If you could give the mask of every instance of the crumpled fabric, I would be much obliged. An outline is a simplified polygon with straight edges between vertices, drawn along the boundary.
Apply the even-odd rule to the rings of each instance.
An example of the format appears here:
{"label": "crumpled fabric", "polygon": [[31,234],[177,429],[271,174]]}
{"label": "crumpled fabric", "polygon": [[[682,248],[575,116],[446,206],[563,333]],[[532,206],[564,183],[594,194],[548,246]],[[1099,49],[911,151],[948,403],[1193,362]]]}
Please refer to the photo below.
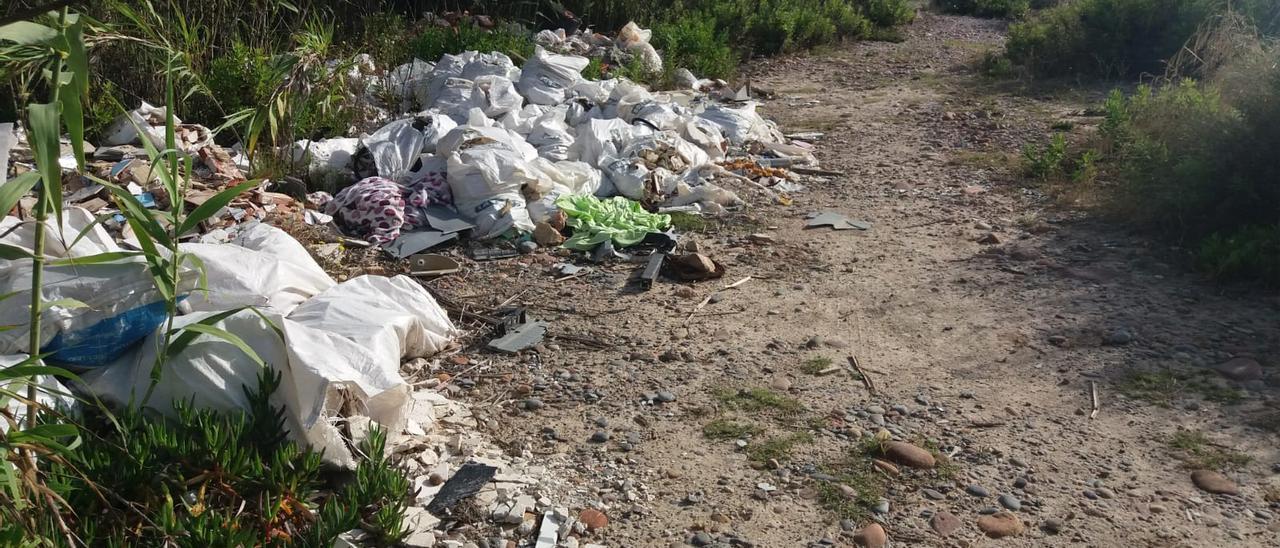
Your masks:
{"label": "crumpled fabric", "polygon": [[368,177],[342,190],[325,205],[325,213],[334,216],[343,227],[358,236],[380,246],[388,245],[399,237],[402,231],[426,228],[430,226],[422,209],[433,204],[452,205],[450,189],[442,174],[427,172],[416,178],[408,186],[380,177]]}
{"label": "crumpled fabric", "polygon": [[639,203],[623,197],[602,199],[589,195],[564,195],[556,200],[556,206],[568,216],[567,225],[573,229],[573,235],[562,246],[570,249],[587,251],[608,240],[612,240],[617,247],[626,247],[640,242],[649,233],[661,232],[671,225],[670,215],[651,213],[643,209]]}

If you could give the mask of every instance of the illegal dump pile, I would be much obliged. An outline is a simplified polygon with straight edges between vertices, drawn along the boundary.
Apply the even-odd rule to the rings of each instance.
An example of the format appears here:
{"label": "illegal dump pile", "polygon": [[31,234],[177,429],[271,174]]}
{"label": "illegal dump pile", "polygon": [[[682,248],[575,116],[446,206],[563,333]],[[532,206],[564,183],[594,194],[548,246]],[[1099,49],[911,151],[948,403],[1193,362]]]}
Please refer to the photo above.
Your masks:
{"label": "illegal dump pile", "polygon": [[[81,175],[77,147],[64,142],[61,213],[42,224],[53,239],[41,245],[31,215],[37,199],[24,196],[0,225],[0,241],[9,252],[0,262],[0,291],[13,298],[0,301],[0,360],[12,364],[26,360],[34,254],[44,253],[40,300],[48,305],[38,344],[47,362],[76,370],[79,380],[57,391],[92,395],[116,407],[142,406],[172,417],[182,405],[227,412],[250,412],[252,384],[267,366],[281,379],[271,398],[291,439],[321,454],[329,466],[353,470],[361,459],[357,449],[375,427],[387,430],[389,451],[411,480],[405,544],[430,547],[451,528],[481,516],[532,547],[550,548],[603,525],[601,512],[574,514],[537,492],[545,474],[527,458],[505,454],[475,432],[476,422],[465,405],[449,400],[450,378],[432,374],[441,356],[458,350],[462,334],[432,294],[415,277],[368,275],[331,277],[302,243],[274,225],[329,232],[335,254],[353,247],[379,247],[421,278],[456,272],[457,262],[421,251],[463,240],[473,260],[497,259],[560,245],[596,262],[626,259],[645,265],[640,276],[646,289],[664,273],[680,280],[719,278],[725,269],[710,258],[690,252],[663,263],[678,241],[668,212],[712,216],[747,207],[743,195],[788,205],[787,194],[803,190],[796,172],[821,173],[806,141],[788,142],[773,124],[757,114],[748,89],[733,91],[723,82],[687,78],[688,89],[656,93],[625,79],[589,80],[582,77],[588,58],[538,49],[521,68],[501,53],[468,52],[397,67],[386,74],[398,101],[425,109],[359,137],[295,143],[293,153],[307,164],[307,181],[245,182],[246,154],[218,146],[207,127],[183,124],[164,108],[145,104],[121,117],[98,148],[86,144],[88,177]],[[156,250],[133,213],[174,221],[182,210],[205,212],[194,235],[175,230],[174,287],[164,290],[154,279]],[[538,344],[546,326],[516,309],[499,311],[487,349],[514,354]],[[39,167],[28,132],[0,125],[5,175],[21,176]],[[645,31],[632,24],[616,44],[647,63],[661,65]],[[560,31],[538,36],[540,42],[561,51],[580,51],[588,42]],[[182,166],[156,159],[172,131]],[[171,346],[168,335],[183,329],[196,335]],[[361,531],[349,531],[342,542],[360,544]],[[164,176],[170,167],[184,179],[180,186]],[[571,277],[578,267],[562,262],[560,272]]]}

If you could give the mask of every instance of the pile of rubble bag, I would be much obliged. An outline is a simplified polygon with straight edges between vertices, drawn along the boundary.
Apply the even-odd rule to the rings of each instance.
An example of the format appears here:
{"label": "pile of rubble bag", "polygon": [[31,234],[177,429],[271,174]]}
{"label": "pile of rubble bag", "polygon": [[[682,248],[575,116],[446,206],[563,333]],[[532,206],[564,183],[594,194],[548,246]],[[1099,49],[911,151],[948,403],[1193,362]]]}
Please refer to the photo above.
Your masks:
{"label": "pile of rubble bag", "polygon": [[[224,244],[185,243],[180,248],[204,264],[207,286],[196,288],[199,274],[189,267],[182,272],[180,314],[174,318],[174,327],[192,324],[219,313],[240,310],[214,324],[243,340],[264,362],[283,377],[273,403],[284,408],[291,437],[321,451],[329,463],[348,468],[356,463],[344,439],[343,421],[363,416],[395,432],[403,431],[412,406],[412,387],[399,375],[402,360],[431,356],[446,348],[459,333],[444,311],[421,285],[408,277],[359,276],[338,284],[325,273],[300,243],[280,229],[259,222],[241,226],[232,242]],[[150,389],[152,368],[167,319],[163,301],[141,256],[109,263],[52,262],[44,271],[42,299],[55,303],[81,302],[86,306],[54,305],[45,312],[41,343],[47,362],[81,371],[81,388],[113,404],[138,403]],[[233,344],[216,337],[202,336],[163,363],[161,377],[146,405],[160,412],[172,412],[174,401],[191,400],[199,407],[228,411],[248,409],[247,397],[239,387],[256,383],[261,366]],[[16,355],[26,351],[29,332],[26,304],[30,301],[31,261],[0,261],[0,289],[13,297],[0,302],[0,322],[13,328],[0,333],[0,355]],[[56,244],[45,249],[50,261],[123,251],[111,236],[84,208],[65,209],[63,227],[47,222],[53,241],[66,242],[87,231],[70,249]],[[34,227],[11,216],[0,221],[0,242],[32,252]]]}
{"label": "pile of rubble bag", "polygon": [[[390,70],[386,83],[403,104],[424,109],[361,137],[296,142],[293,157],[306,165],[312,186],[332,189],[310,193],[308,202],[330,216],[350,235],[384,247],[399,258],[452,240],[454,222],[464,222],[472,239],[529,240],[530,234],[549,234],[537,243],[553,244],[568,233],[557,201],[564,196],[620,197],[642,203],[647,211],[719,214],[744,203],[732,186],[780,199],[802,187],[790,181],[785,170],[765,166],[816,165],[808,142],[788,143],[773,123],[762,118],[744,92],[719,97],[692,89],[656,93],[626,79],[587,80],[580,74],[590,61],[581,56],[552,53],[539,46],[521,68],[501,52],[446,55],[433,64],[417,60]],[[692,86],[709,89],[716,83],[695,81]],[[426,232],[437,237],[406,236]]]}

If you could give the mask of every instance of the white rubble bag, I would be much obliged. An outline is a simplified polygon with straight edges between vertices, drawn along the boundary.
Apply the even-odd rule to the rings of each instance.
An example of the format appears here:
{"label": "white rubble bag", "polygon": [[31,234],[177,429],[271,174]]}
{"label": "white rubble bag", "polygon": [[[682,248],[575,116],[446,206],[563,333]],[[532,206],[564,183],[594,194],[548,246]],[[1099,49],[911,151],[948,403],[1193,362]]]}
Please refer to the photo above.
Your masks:
{"label": "white rubble bag", "polygon": [[526,104],[521,109],[508,112],[498,120],[500,126],[513,132],[526,137],[532,130],[534,123],[549,110],[553,108],[562,108],[560,107],[550,107],[543,105]]}
{"label": "white rubble bag", "polygon": [[[79,405],[78,401],[68,388],[62,384],[60,379],[51,375],[37,375],[34,379],[34,383],[37,387],[36,402],[42,406],[51,409],[67,414],[73,413]],[[5,398],[0,410],[4,412],[18,424],[23,424],[27,414],[27,405],[21,400],[14,398]],[[16,365],[28,359],[28,354],[12,354],[10,355],[0,355],[0,369]],[[0,434],[8,433],[9,421],[0,419]],[[3,387],[9,390],[15,390],[16,384]]]}
{"label": "white rubble bag", "polygon": [[399,363],[402,359],[432,355],[446,348],[458,334],[446,313],[420,284],[406,276],[387,277],[364,275],[338,284],[303,303],[286,317],[290,320],[339,335],[373,352],[381,363]]}
{"label": "white rubble bag", "polygon": [[464,69],[477,53],[473,51],[457,55],[447,54],[443,55],[437,62],[429,77],[427,94],[429,102],[434,101],[450,78],[461,78]]}
{"label": "white rubble bag", "polygon": [[643,64],[648,71],[656,73],[662,71],[663,66],[661,57],[650,43],[652,31],[648,29],[642,29],[634,22],[628,22],[621,30],[617,38],[617,44],[622,48],[641,59]]}
{"label": "white rubble bag", "polygon": [[538,196],[528,200],[527,206],[531,219],[536,223],[547,221],[559,209],[554,203],[561,195],[571,195],[578,194],[593,195],[600,189],[603,175],[601,171],[583,162],[571,161],[551,162],[544,158],[538,158],[533,161],[546,179],[534,189]]}
{"label": "white rubble bag", "polygon": [[549,53],[540,46],[535,46],[534,56],[525,63],[517,86],[522,95],[531,103],[545,105],[558,105],[565,101],[567,91],[582,80],[581,71],[589,65],[589,60],[584,57]]}
{"label": "white rubble bag", "polygon": [[208,282],[207,291],[194,292],[183,304],[183,310],[215,312],[240,307],[252,306],[264,311],[287,314],[303,302],[334,286],[335,282],[324,271],[300,243],[278,228],[262,223],[256,223],[242,228],[230,244],[181,244],[182,250],[199,258],[204,266]]}
{"label": "white rubble bag", "polygon": [[557,108],[547,112],[535,122],[527,138],[528,143],[536,148],[540,157],[553,161],[562,161],[568,159],[571,147],[575,140],[564,120],[564,110]]}
{"label": "white rubble bag", "polygon": [[750,102],[739,108],[735,108],[716,104],[707,106],[698,116],[719,126],[722,132],[732,145],[740,146],[749,141],[783,142],[783,137],[775,124],[764,119],[756,111],[757,103]]}
{"label": "white rubble bag", "polygon": [[524,184],[537,181],[541,178],[531,162],[537,155],[529,156],[497,144],[472,147],[450,155],[448,161],[448,181],[456,207],[462,217],[474,223],[473,238],[482,239],[497,237],[513,228],[530,233],[535,227],[529,216],[522,190]]}
{"label": "white rubble bag", "polygon": [[424,136],[423,152],[431,153],[436,151],[437,144],[440,139],[451,131],[456,128],[458,124],[450,117],[437,111],[429,110],[418,114],[417,118],[422,121],[425,125],[423,132]]}
{"label": "white rubble bag", "polygon": [[719,161],[726,158],[726,140],[719,130],[720,126],[713,122],[704,118],[693,117],[686,120],[680,125],[680,135],[687,141],[700,148],[707,154],[710,161]]}
{"label": "white rubble bag", "polygon": [[296,141],[292,146],[292,157],[295,165],[305,163],[307,167],[307,179],[321,188],[339,188],[348,184],[356,179],[354,171],[354,159],[360,147],[360,138],[336,138],[317,141],[305,140]]}
{"label": "white rubble bag", "polygon": [[470,96],[470,102],[471,108],[479,108],[487,117],[498,118],[512,111],[519,111],[523,104],[523,98],[518,94],[512,81],[502,76],[486,75],[473,80],[474,86]]}
{"label": "white rubble bag", "polygon": [[[47,263],[43,273],[41,297],[45,303],[68,303],[50,306],[42,313],[41,351],[49,354],[46,362],[79,367],[96,367],[106,364],[153,330],[165,317],[165,304],[142,257],[132,257],[112,262],[85,264],[65,264]],[[0,324],[7,327],[0,332],[0,354],[14,354],[28,351],[32,271],[30,260],[0,260],[0,294],[7,295],[0,303]],[[82,258],[104,253],[121,251],[91,213],[81,208],[64,209],[62,228],[52,218],[47,221],[46,258],[52,261],[71,257]],[[34,246],[34,225],[6,216],[0,223],[1,242],[32,253]],[[191,267],[184,264],[180,271],[184,275],[177,288],[179,295],[186,295],[194,289],[197,280]],[[69,251],[63,242],[73,242],[83,230],[85,234]]]}
{"label": "white rubble bag", "polygon": [[[445,314],[426,291],[410,280],[363,276],[333,287],[330,299],[316,304],[312,313],[297,318],[244,310],[214,324],[244,341],[270,367],[281,375],[281,385],[273,397],[273,404],[283,408],[289,437],[324,453],[325,461],[347,469],[357,463],[340,434],[343,416],[364,416],[393,431],[402,428],[411,389],[398,374],[401,360],[438,353],[457,333]],[[166,363],[147,406],[172,417],[175,401],[191,401],[198,407],[226,411],[247,410],[248,402],[242,387],[255,388],[261,368],[233,343],[203,334]],[[150,386],[150,373],[155,356],[158,331],[135,351],[124,356],[110,366],[83,376],[87,388],[107,401],[119,404],[139,402]],[[176,325],[188,325],[212,314],[201,313],[175,318]],[[369,331],[353,334],[350,326],[365,326]]]}
{"label": "white rubble bag", "polygon": [[424,123],[414,118],[407,118],[388,123],[373,133],[361,139],[361,144],[368,149],[376,167],[378,175],[388,179],[397,180],[407,173],[426,146],[427,136]]}
{"label": "white rubble bag", "polygon": [[448,78],[431,99],[431,108],[447,115],[459,124],[466,123],[469,112],[474,105],[472,97],[475,90],[475,83],[469,80],[458,78]]}
{"label": "white rubble bag", "polygon": [[500,52],[492,52],[490,53],[476,53],[472,59],[464,66],[461,72],[461,78],[474,81],[485,76],[496,76],[509,81],[515,81],[519,79],[521,71],[508,56]]}
{"label": "white rubble bag", "polygon": [[430,81],[435,65],[415,58],[412,62],[400,65],[388,73],[387,80],[391,93],[400,100],[400,110],[409,110],[411,105],[425,107],[429,102]]}
{"label": "white rubble bag", "polygon": [[577,129],[577,138],[570,150],[569,159],[581,161],[604,170],[606,157],[615,160],[622,157],[621,151],[638,138],[652,134],[653,130],[645,126],[634,126],[620,119],[593,119]]}
{"label": "white rubble bag", "polygon": [[[163,150],[165,146],[165,127],[167,111],[166,107],[156,107],[143,100],[140,106],[117,117],[103,133],[100,145],[107,146],[115,146],[131,144],[141,144],[139,129],[143,132],[150,142],[159,150]],[[182,123],[175,115],[174,120],[175,126]]]}

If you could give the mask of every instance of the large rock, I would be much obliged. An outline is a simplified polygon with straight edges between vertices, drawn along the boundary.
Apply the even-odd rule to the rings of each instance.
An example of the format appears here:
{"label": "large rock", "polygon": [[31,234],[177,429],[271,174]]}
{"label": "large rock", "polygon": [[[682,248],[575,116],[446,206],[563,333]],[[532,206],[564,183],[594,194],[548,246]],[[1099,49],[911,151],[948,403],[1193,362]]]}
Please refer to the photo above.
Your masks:
{"label": "large rock", "polygon": [[1191,475],[1191,479],[1195,485],[1206,492],[1218,494],[1235,495],[1239,495],[1239,489],[1237,485],[1224,475],[1218,472],[1209,470],[1194,470]]}
{"label": "large rock", "polygon": [[936,464],[935,459],[931,453],[924,449],[905,442],[895,441],[890,441],[885,444],[884,451],[885,456],[897,463],[906,466],[914,468],[932,469]]}
{"label": "large rock", "polygon": [[1000,538],[1019,535],[1023,533],[1025,528],[1020,519],[1015,515],[1009,512],[1000,512],[998,513],[979,517],[977,521],[978,528],[991,538]]}
{"label": "large rock", "polygon": [[882,548],[886,546],[888,542],[887,534],[881,525],[873,523],[865,527],[853,536],[854,543],[858,546],[869,548]]}
{"label": "large rock", "polygon": [[608,523],[608,517],[603,513],[594,509],[589,508],[583,510],[579,516],[579,520],[586,526],[588,530],[594,531],[605,527]]}
{"label": "large rock", "polygon": [[1243,382],[1261,379],[1264,374],[1261,365],[1257,360],[1247,357],[1237,357],[1215,366],[1215,370],[1225,377],[1232,380]]}
{"label": "large rock", "polygon": [[962,524],[961,520],[952,513],[941,511],[934,514],[930,521],[930,527],[934,532],[943,537],[949,536],[961,528]]}

